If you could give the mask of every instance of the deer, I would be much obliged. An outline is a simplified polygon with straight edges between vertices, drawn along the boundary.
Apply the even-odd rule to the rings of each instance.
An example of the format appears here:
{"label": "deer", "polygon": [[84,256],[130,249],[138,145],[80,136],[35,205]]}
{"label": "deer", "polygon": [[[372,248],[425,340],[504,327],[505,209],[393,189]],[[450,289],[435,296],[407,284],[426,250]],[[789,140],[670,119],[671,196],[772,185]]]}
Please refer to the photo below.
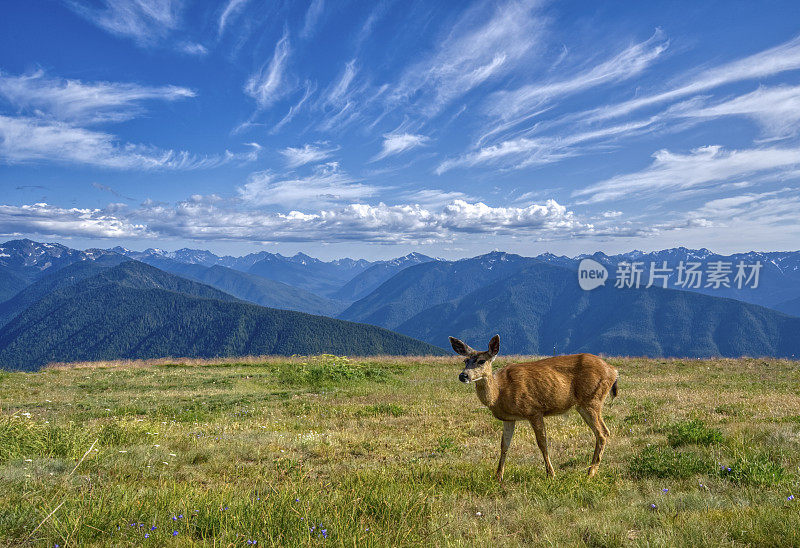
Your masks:
{"label": "deer", "polygon": [[457,338],[449,337],[453,350],[464,358],[464,368],[458,378],[465,384],[474,383],[478,398],[503,425],[499,463],[495,476],[498,483],[503,480],[506,457],[518,420],[528,420],[534,430],[537,444],[542,454],[547,475],[552,478],[555,473],[548,454],[547,438],[544,417],[565,413],[574,407],[592,431],[596,441],[594,453],[588,472],[590,478],[597,472],[610,432],[602,418],[603,405],[608,395],[617,396],[618,371],[596,355],[586,353],[556,356],[534,361],[510,364],[494,372],[492,364],[499,352],[500,344],[499,334],[489,340],[488,350],[478,352]]}

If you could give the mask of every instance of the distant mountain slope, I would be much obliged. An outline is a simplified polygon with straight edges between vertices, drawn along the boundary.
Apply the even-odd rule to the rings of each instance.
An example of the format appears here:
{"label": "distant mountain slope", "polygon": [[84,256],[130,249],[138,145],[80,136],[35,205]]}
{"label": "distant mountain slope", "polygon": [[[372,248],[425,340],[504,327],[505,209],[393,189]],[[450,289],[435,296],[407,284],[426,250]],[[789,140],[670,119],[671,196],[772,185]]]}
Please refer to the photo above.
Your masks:
{"label": "distant mountain slope", "polygon": [[[11,320],[30,306],[54,291],[67,287],[84,280],[90,278],[115,265],[110,259],[106,261],[81,261],[57,270],[48,272],[35,282],[27,286],[10,299],[0,304],[0,329]],[[118,254],[116,258],[117,264],[131,260]]]}
{"label": "distant mountain slope", "polygon": [[308,291],[279,282],[218,265],[208,267],[198,264],[184,263],[160,256],[150,255],[139,260],[162,270],[209,285],[243,300],[264,306],[313,314],[332,316],[341,311],[347,305],[345,303],[322,297]]}
{"label": "distant mountain slope", "polygon": [[[501,252],[493,252],[486,255],[457,261],[441,261],[429,262],[406,268],[385,282],[364,298],[356,302],[338,316],[343,319],[373,324],[392,329],[424,310],[432,306],[460,297],[494,281],[504,278],[526,266],[539,261]],[[569,278],[574,281],[574,275]]]}
{"label": "distant mountain slope", "polygon": [[[606,266],[613,280],[619,262],[640,262],[644,269],[643,284],[647,284],[650,262],[661,268],[666,261],[667,268],[676,269],[681,261],[702,263],[701,270],[706,270],[709,264],[720,261],[731,264],[730,287],[705,287],[707,279],[704,277],[700,288],[674,286],[678,274],[674,271],[669,278],[669,289],[682,289],[701,293],[717,297],[726,297],[774,308],[779,304],[791,299],[800,297],[800,252],[753,252],[724,255],[714,253],[707,249],[688,249],[684,247],[680,247],[647,253],[635,250],[627,253],[612,255],[601,253],[579,256],[573,259],[546,254],[535,257],[541,261],[576,269],[581,259],[586,257],[591,258]],[[757,288],[745,287],[738,289],[734,282],[736,266],[741,261],[745,266],[761,263]]]}
{"label": "distant mountain slope", "polygon": [[381,261],[374,264],[353,278],[335,293],[332,297],[345,301],[355,301],[364,297],[393,276],[408,267],[432,261],[435,259],[415,252],[402,257],[387,261]]}
{"label": "distant mountain slope", "polygon": [[793,299],[780,303],[774,307],[774,309],[790,315],[796,316],[800,317],[800,297]]}
{"label": "distant mountain slope", "polygon": [[239,301],[221,291],[162,271],[138,261],[128,261],[67,287],[56,289],[29,307],[0,330],[0,367],[10,369],[34,369],[51,361],[69,361],[170,356],[205,357],[259,354],[307,354],[325,352],[354,355],[389,354],[442,354],[442,349],[384,329],[290,311],[271,309]]}
{"label": "distant mountain slope", "polygon": [[692,292],[657,289],[619,289],[603,287],[590,291],[580,290],[569,270],[539,263],[526,268],[506,278],[480,288],[464,296],[424,310],[396,328],[400,332],[441,346],[449,334],[480,344],[500,332],[503,350],[509,353],[540,354],[588,352],[622,355],[697,357],[716,356],[800,356],[800,320],[765,308],[730,299],[712,297]]}
{"label": "distant mountain slope", "polygon": [[25,279],[10,271],[0,268],[0,304],[11,298],[29,284]]}
{"label": "distant mountain slope", "polygon": [[300,260],[291,260],[279,255],[272,255],[254,264],[249,268],[248,272],[265,278],[297,287],[325,296],[331,296],[351,278],[359,273],[361,269],[350,266],[341,269],[337,264],[323,262],[316,259]]}
{"label": "distant mountain slope", "polygon": [[110,251],[95,249],[83,251],[72,249],[60,244],[50,243],[41,243],[26,239],[8,241],[0,245],[0,270],[9,273],[30,283],[38,279],[45,274],[81,261],[102,261],[119,255]]}
{"label": "distant mountain slope", "polygon": [[265,278],[280,282],[324,295],[330,295],[352,278],[370,267],[374,263],[362,259],[358,260],[346,258],[325,262],[302,253],[289,257],[278,254],[266,252],[253,253],[240,257],[225,256],[221,257],[205,250],[189,249],[185,248],[172,252],[151,248],[141,252],[134,251],[121,247],[116,247],[110,250],[150,264],[157,259],[168,259],[182,263],[209,267],[222,266],[245,272],[249,272]]}

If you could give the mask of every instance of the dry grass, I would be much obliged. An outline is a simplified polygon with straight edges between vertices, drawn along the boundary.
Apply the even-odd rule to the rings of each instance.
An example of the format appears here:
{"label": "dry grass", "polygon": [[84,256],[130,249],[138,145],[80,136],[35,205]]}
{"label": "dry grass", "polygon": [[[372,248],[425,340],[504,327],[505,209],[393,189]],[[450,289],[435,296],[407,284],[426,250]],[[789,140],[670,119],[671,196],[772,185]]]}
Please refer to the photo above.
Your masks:
{"label": "dry grass", "polygon": [[[612,435],[597,479],[584,477],[593,446],[592,434],[575,413],[547,420],[555,479],[547,479],[531,429],[520,425],[509,454],[504,485],[493,482],[501,427],[479,403],[472,388],[457,383],[458,358],[297,358],[255,357],[213,360],[173,359],[54,365],[38,373],[0,373],[0,543],[51,546],[199,545],[204,546],[290,545],[385,546],[411,545],[676,546],[800,546],[800,502],[789,498],[800,493],[800,362],[755,359],[683,360],[608,358],[620,371],[620,397],[605,409]],[[100,441],[73,475],[68,474],[96,438]],[[29,533],[60,504],[64,503],[33,536]],[[504,357],[499,366],[518,357]]]}

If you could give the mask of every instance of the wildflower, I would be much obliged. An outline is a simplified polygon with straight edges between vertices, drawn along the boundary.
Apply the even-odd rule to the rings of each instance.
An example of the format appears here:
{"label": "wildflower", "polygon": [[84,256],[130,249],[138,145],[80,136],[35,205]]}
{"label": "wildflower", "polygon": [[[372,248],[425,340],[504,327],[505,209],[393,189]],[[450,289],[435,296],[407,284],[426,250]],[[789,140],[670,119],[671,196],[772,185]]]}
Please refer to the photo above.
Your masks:
{"label": "wildflower", "polygon": [[483,514],[479,511],[474,514],[478,517],[481,517],[482,515]]}
{"label": "wildflower", "polygon": [[656,510],[657,509],[657,505],[653,503],[652,502],[650,506],[652,510]]}
{"label": "wildflower", "polygon": [[299,498],[295,498],[295,502],[299,502]]}
{"label": "wildflower", "polygon": [[175,529],[172,533],[172,536],[176,536],[178,535],[178,531],[176,530]]}
{"label": "wildflower", "polygon": [[662,491],[662,493],[666,493],[665,494],[669,492],[669,489],[667,488],[663,488]]}
{"label": "wildflower", "polygon": [[182,519],[184,517],[183,514],[179,514],[178,519]]}
{"label": "wildflower", "polygon": [[149,533],[145,533],[144,538],[149,538],[150,534]]}
{"label": "wildflower", "polygon": [[327,538],[328,536],[327,530],[325,529],[323,529],[321,533],[323,537],[323,538]]}
{"label": "wildflower", "polygon": [[178,518],[176,516],[172,516],[172,520],[175,521],[177,521]]}
{"label": "wildflower", "polygon": [[787,497],[787,501],[791,501],[794,500],[794,495],[790,495]]}
{"label": "wildflower", "polygon": [[156,526],[152,526],[150,530],[153,531],[157,530],[156,529]]}

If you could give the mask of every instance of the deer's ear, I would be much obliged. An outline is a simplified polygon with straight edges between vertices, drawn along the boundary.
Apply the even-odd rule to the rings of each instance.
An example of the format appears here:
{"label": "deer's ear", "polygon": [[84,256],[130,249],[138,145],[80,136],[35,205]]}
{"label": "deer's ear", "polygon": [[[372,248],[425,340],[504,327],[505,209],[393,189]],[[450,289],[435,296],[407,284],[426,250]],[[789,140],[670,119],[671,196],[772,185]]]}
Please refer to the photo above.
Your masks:
{"label": "deer's ear", "polygon": [[500,340],[499,335],[495,335],[489,342],[489,350],[492,356],[496,356],[499,352],[500,346]]}
{"label": "deer's ear", "polygon": [[452,347],[454,351],[458,354],[466,356],[470,356],[475,351],[465,343],[458,339],[451,336],[449,339]]}

